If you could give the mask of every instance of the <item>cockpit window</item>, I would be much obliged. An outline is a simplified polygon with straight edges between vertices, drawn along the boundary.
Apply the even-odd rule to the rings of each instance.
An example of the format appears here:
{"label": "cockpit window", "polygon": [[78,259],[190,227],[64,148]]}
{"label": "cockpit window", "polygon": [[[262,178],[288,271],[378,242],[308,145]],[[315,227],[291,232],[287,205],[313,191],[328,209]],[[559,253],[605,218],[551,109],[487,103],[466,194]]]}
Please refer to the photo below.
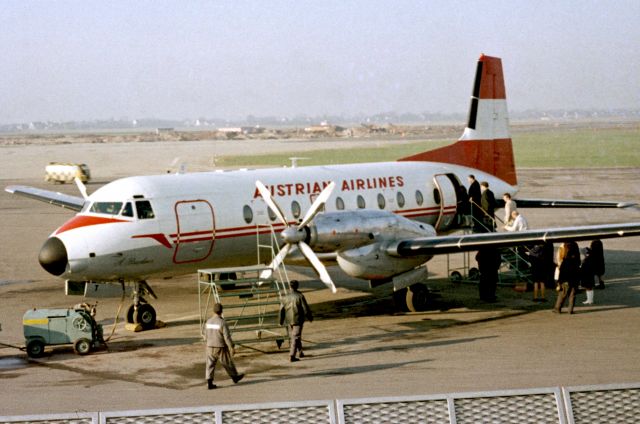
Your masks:
{"label": "cockpit window", "polygon": [[103,214],[116,215],[120,212],[123,202],[94,202],[90,208],[90,212]]}
{"label": "cockpit window", "polygon": [[127,202],[123,208],[121,212],[121,215],[127,217],[133,217],[133,208],[131,202]]}
{"label": "cockpit window", "polygon": [[150,219],[155,218],[155,215],[151,206],[150,202],[145,200],[141,200],[143,201],[136,201],[136,208],[137,214],[139,219]]}

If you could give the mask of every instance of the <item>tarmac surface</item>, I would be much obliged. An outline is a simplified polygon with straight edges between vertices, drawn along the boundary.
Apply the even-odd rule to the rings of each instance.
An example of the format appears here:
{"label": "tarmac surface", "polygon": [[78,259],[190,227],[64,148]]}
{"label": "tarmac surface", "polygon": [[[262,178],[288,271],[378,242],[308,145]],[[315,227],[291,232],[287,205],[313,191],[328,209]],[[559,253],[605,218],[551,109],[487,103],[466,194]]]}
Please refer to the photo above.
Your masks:
{"label": "tarmac surface", "polygon": [[[137,334],[125,330],[120,320],[106,349],[84,356],[76,356],[70,346],[48,348],[45,358],[30,360],[23,351],[0,345],[0,416],[83,411],[104,411],[286,401],[417,395],[566,386],[640,382],[640,366],[637,361],[640,344],[640,238],[605,240],[606,289],[595,291],[595,305],[583,306],[584,295],[579,296],[575,315],[554,315],[550,311],[555,292],[547,291],[548,303],[532,303],[532,293],[518,292],[507,286],[499,288],[497,304],[480,303],[474,284],[454,284],[446,278],[451,269],[462,266],[462,254],[435,258],[429,264],[437,297],[431,310],[418,313],[397,313],[388,286],[370,290],[366,282],[346,278],[336,266],[329,269],[339,288],[335,296],[321,286],[308,268],[289,268],[300,281],[317,319],[304,327],[305,359],[290,364],[286,345],[279,351],[273,342],[258,346],[267,353],[241,348],[235,357],[238,368],[248,376],[235,386],[220,367],[216,373],[217,391],[207,391],[204,382],[204,351],[199,331],[198,288],[195,274],[150,283],[160,299],[152,302],[167,327]],[[72,215],[68,211],[2,192],[0,196],[0,246],[0,343],[23,347],[22,314],[31,307],[71,307],[83,299],[64,295],[63,282],[47,274],[36,262],[40,246],[51,232]],[[96,184],[89,184],[90,193],[100,184],[125,175],[164,172],[160,167],[178,155],[194,164],[212,152],[197,153],[203,142],[183,143],[170,152],[160,148],[162,157],[149,158],[152,144],[100,145],[76,145],[66,152],[64,146],[1,146],[0,181],[3,187],[12,184],[26,184],[52,189],[41,180],[45,164],[50,160],[82,161],[90,164]],[[637,183],[640,168],[576,170],[519,169],[520,197],[640,201],[640,189]],[[639,210],[523,210],[532,228],[566,225],[640,221]],[[109,336],[121,299],[100,299],[97,318]],[[247,147],[233,142],[217,142],[215,155]],[[252,149],[273,149],[278,143],[252,141]],[[75,194],[75,186],[55,186],[56,190]],[[324,148],[309,141],[300,148]],[[294,151],[301,145],[288,142],[283,145]]]}

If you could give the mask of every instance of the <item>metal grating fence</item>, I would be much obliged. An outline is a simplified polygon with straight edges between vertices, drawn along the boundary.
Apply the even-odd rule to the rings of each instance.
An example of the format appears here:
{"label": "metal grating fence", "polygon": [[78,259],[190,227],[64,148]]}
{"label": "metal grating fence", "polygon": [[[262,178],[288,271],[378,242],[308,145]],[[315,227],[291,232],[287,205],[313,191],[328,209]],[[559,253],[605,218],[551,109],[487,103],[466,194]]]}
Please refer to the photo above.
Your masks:
{"label": "metal grating fence", "polygon": [[640,421],[640,385],[636,384],[625,385],[589,387],[564,388],[563,391],[569,424],[602,423],[632,423]]}
{"label": "metal grating fence", "polygon": [[192,408],[59,414],[23,416],[0,416],[0,423],[105,424],[156,423],[211,423],[215,424],[270,423],[284,422],[341,424],[362,423],[439,423],[460,424],[484,422],[499,423],[548,423],[571,424],[598,423],[636,423],[640,414],[640,383],[633,384],[555,388],[422,396],[297,402],[262,404],[227,405]]}

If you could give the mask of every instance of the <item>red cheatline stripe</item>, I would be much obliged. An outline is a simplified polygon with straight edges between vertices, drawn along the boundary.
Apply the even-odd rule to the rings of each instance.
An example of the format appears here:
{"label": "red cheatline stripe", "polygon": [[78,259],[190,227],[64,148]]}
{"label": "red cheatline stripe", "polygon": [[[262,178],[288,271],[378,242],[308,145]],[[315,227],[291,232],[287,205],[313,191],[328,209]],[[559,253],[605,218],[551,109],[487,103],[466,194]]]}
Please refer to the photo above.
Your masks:
{"label": "red cheatline stripe", "polygon": [[[185,233],[181,233],[179,234],[181,238],[183,237],[187,237],[200,235],[207,234],[212,234],[214,230],[210,228],[210,230],[201,231]],[[175,232],[174,234],[170,234],[170,237],[175,238],[179,235]]]}
{"label": "red cheatline stripe", "polygon": [[171,248],[171,244],[164,234],[158,233],[157,234],[135,235],[131,237],[134,238],[151,238],[157,241],[164,246],[168,248]]}
{"label": "red cheatline stripe", "polygon": [[96,225],[106,224],[111,223],[118,223],[131,222],[126,220],[86,215],[76,215],[64,224],[57,230],[55,234],[59,234],[73,229]]}

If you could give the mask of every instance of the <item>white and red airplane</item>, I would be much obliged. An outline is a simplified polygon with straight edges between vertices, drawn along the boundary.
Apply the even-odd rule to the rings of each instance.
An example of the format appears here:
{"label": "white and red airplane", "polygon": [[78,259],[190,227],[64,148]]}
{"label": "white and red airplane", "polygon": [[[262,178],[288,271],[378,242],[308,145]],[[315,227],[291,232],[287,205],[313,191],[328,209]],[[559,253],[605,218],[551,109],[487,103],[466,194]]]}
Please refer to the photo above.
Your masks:
{"label": "white and red airplane", "polygon": [[[118,282],[133,283],[136,293],[152,292],[146,280],[194,272],[203,268],[243,266],[257,263],[256,233],[270,233],[269,224],[280,232],[282,249],[271,261],[272,270],[284,261],[307,259],[328,287],[336,289],[323,263],[336,263],[347,275],[376,282],[392,282],[395,290],[406,290],[410,309],[419,308],[424,296],[423,282],[427,280],[426,262],[438,254],[517,245],[640,235],[640,223],[580,226],[518,232],[447,235],[459,229],[466,211],[468,175],[487,181],[494,192],[516,194],[518,187],[508,123],[508,115],[501,59],[482,55],[478,62],[467,127],[459,140],[451,145],[392,162],[137,176],[116,180],[87,195],[83,185],[79,184],[83,198],[30,187],[8,186],[7,191],[74,210],[78,213],[54,232],[42,247],[38,260],[45,270],[68,281],[103,283]],[[519,207],[626,207],[630,205],[612,202],[560,201],[517,199]],[[150,328],[155,324],[156,314],[152,306],[136,295],[127,317]]]}

